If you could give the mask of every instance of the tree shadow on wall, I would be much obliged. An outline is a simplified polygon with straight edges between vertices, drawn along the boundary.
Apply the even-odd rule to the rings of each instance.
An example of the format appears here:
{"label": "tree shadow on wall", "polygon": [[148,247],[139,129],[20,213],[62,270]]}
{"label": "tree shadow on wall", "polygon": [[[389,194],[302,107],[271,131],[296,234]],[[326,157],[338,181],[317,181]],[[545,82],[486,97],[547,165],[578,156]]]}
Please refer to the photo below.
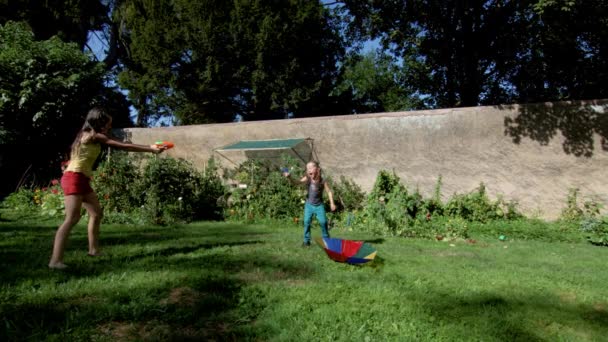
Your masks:
{"label": "tree shadow on wall", "polygon": [[[544,103],[523,105],[519,106],[519,113],[514,117],[506,117],[504,121],[505,127],[505,135],[512,137],[514,143],[519,144],[522,138],[526,137],[538,142],[543,146],[548,145],[551,139],[555,138],[559,131],[564,136],[563,149],[566,154],[572,154],[578,157],[592,157],[594,152],[594,134],[599,135],[602,151],[608,151],[608,102],[604,101],[590,100],[592,101],[575,101],[552,103]],[[498,106],[499,109],[513,109],[515,106]]]}

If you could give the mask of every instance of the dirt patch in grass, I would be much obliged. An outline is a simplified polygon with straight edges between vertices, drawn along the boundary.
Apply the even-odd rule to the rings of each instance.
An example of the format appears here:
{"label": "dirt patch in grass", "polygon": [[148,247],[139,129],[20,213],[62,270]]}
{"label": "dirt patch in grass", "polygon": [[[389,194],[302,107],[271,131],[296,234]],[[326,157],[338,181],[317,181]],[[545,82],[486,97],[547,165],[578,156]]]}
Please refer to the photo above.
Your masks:
{"label": "dirt patch in grass", "polygon": [[171,290],[168,297],[160,301],[160,304],[165,305],[170,304],[179,306],[184,307],[192,307],[196,306],[203,296],[203,294],[191,288],[187,287],[179,287]]}
{"label": "dirt patch in grass", "polygon": [[155,320],[141,323],[111,322],[99,326],[99,330],[102,336],[118,341],[155,341],[178,340],[201,340],[206,334],[206,332],[189,326],[172,326]]}
{"label": "dirt patch in grass", "polygon": [[130,341],[135,340],[136,336],[137,328],[133,323],[119,322],[110,322],[100,326],[99,329],[100,333],[104,336],[110,337],[118,341]]}
{"label": "dirt patch in grass", "polygon": [[256,268],[251,271],[243,271],[239,272],[236,276],[236,278],[242,281],[249,283],[256,282],[260,282],[265,280],[268,278],[266,274],[267,273],[262,272],[259,268]]}
{"label": "dirt patch in grass", "polygon": [[462,257],[475,258],[479,257],[474,253],[465,251],[461,251],[453,250],[455,251],[449,250],[447,251],[441,251],[433,254],[437,255],[435,256],[446,257]]}
{"label": "dirt patch in grass", "polygon": [[284,281],[284,283],[290,286],[298,287],[301,286],[305,286],[311,283],[310,281],[303,279],[288,279]]}
{"label": "dirt patch in grass", "polygon": [[577,298],[576,293],[572,292],[562,292],[558,294],[558,296],[561,301],[570,304],[575,303]]}

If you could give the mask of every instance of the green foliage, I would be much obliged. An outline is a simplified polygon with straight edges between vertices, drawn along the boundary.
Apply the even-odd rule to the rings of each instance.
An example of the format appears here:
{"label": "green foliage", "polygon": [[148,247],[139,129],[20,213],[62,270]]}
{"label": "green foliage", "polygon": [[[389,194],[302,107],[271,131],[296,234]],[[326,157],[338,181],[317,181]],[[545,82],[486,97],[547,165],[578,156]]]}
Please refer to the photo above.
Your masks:
{"label": "green foliage", "polygon": [[208,161],[196,187],[196,205],[194,209],[195,214],[193,219],[214,220],[222,219],[224,214],[223,211],[226,206],[226,202],[224,200],[228,191],[222,179],[219,175],[219,164],[212,156]]}
{"label": "green foliage", "polygon": [[602,208],[601,203],[593,199],[585,200],[581,205],[580,200],[580,191],[577,187],[569,189],[566,201],[566,205],[561,214],[560,220],[567,223],[577,224],[589,242],[596,245],[604,246],[608,246],[608,216],[600,217],[600,212]]}
{"label": "green foliage", "polygon": [[[219,167],[214,159],[210,159],[202,173],[187,161],[156,156],[149,158],[136,158],[124,152],[112,152],[100,165],[93,178],[93,185],[105,210],[104,223],[165,224],[204,219],[225,219],[234,221],[263,222],[270,220],[300,223],[306,189],[285,178],[275,163],[255,159],[249,160],[233,170],[224,170],[224,177],[240,182],[228,192],[219,176]],[[344,177],[334,184],[330,175],[323,175],[332,185],[338,209],[335,213],[327,212],[330,223],[334,228],[385,235],[453,241],[468,238],[472,232],[494,236],[505,235],[512,239],[539,239],[549,241],[578,241],[582,236],[595,245],[607,245],[607,218],[599,216],[601,205],[592,199],[578,205],[579,189],[571,189],[563,219],[553,225],[537,220],[526,219],[518,211],[516,202],[507,202],[500,196],[494,201],[488,197],[484,183],[468,194],[456,194],[443,205],[441,198],[442,179],[440,176],[431,199],[424,198],[418,190],[412,192],[404,185],[396,174],[381,169],[370,193],[366,196],[354,182]],[[56,217],[63,215],[63,195],[56,179],[48,187],[32,189],[24,186],[1,202],[3,208],[24,212],[29,211]],[[284,156],[280,166],[287,166],[298,180],[297,170],[303,167],[293,158]]]}
{"label": "green foliage", "polygon": [[145,198],[142,208],[142,212],[146,222],[151,222],[157,224],[167,224],[178,221],[189,221],[195,219],[216,219],[220,217],[221,209],[216,201],[225,193],[217,174],[213,161],[209,163],[211,167],[203,174],[199,171],[189,162],[181,159],[155,157],[147,160],[143,168],[137,191]]}
{"label": "green foliage", "polygon": [[402,236],[407,235],[410,227],[415,224],[416,217],[421,214],[421,210],[424,202],[421,195],[417,192],[413,193],[409,193],[407,188],[401,184],[399,177],[395,174],[382,170],[378,174],[374,186],[371,191],[366,200],[366,205],[357,222],[359,227],[366,230],[371,230],[377,233]]}
{"label": "green foliage", "polygon": [[[104,88],[104,80],[105,72],[102,63],[94,62],[91,55],[83,53],[76,44],[62,42],[57,36],[43,41],[36,41],[28,27],[22,23],[8,22],[0,26],[0,97],[0,144],[3,148],[3,172],[12,188],[16,187],[16,182],[28,170],[28,181],[35,180],[37,186],[59,176],[59,165],[72,142],[75,134],[81,126],[85,115],[92,105],[116,101],[112,91]],[[125,122],[124,118],[114,111],[117,122]],[[4,165],[10,165],[9,170],[5,171]],[[128,112],[121,112],[122,115],[128,117]],[[19,154],[12,152],[19,149]]]}
{"label": "green foliage", "polygon": [[112,151],[111,154],[106,155],[95,171],[92,182],[92,186],[99,198],[101,204],[104,209],[104,215],[107,216],[111,213],[129,212],[141,202],[143,194],[139,192],[138,182],[139,176],[139,171],[136,160],[130,159],[134,156],[122,151]]}
{"label": "green foliage", "polygon": [[[106,255],[95,259],[86,256],[86,229],[78,227],[72,231],[65,257],[70,270],[50,271],[45,268],[58,222],[31,217],[20,217],[3,210],[0,231],[2,250],[0,300],[0,341],[206,341],[211,340],[312,341],[325,340],[348,341],[501,341],[524,340],[557,341],[603,341],[608,334],[606,319],[606,287],[608,272],[604,272],[607,250],[584,243],[551,243],[547,241],[511,239],[501,243],[495,236],[480,238],[475,242],[374,237],[366,232],[340,232],[340,238],[369,241],[379,252],[374,261],[361,267],[332,262],[319,248],[305,249],[296,247],[302,235],[300,229],[278,229],[276,224],[247,225],[217,222],[202,222],[168,227],[117,225],[109,224],[102,226],[101,243]],[[499,222],[482,225],[490,231],[496,231],[513,222]],[[558,231],[557,223],[545,223],[539,230]],[[517,227],[525,229],[523,221]]]}
{"label": "green foliage", "polygon": [[142,223],[165,224],[204,219],[221,219],[222,209],[220,199],[224,196],[225,190],[218,173],[218,169],[213,158],[209,160],[206,170],[200,173],[190,162],[184,160],[158,156],[139,159],[132,159],[132,155],[124,152],[115,152],[105,161],[101,163],[95,173],[93,185],[105,210],[104,220],[117,223]]}
{"label": "green foliage", "polygon": [[578,202],[579,189],[575,188],[571,188],[568,193],[566,201],[566,207],[562,211],[561,215],[561,219],[568,221],[574,221],[580,219],[583,215],[583,210],[579,207]]}
{"label": "green foliage", "polygon": [[[285,177],[275,164],[263,160],[249,159],[226,176],[238,180],[244,188],[237,187],[233,189],[228,200],[230,205],[226,215],[227,219],[251,221],[265,219],[278,219],[298,221],[302,214],[305,193],[302,187],[293,184]],[[285,156],[283,165],[293,171],[302,167],[293,159]]]}
{"label": "green foliage", "polygon": [[65,213],[64,195],[61,187],[58,180],[53,180],[53,184],[49,187],[47,187],[40,189],[40,200],[41,214],[52,217],[63,217]]}
{"label": "green foliage", "polygon": [[[370,1],[342,0],[351,38],[379,39],[383,47],[403,60],[407,84],[420,93],[428,106],[437,107],[472,106],[484,104],[543,102],[561,100],[606,98],[605,80],[608,72],[603,46],[608,30],[606,16],[608,5],[605,1],[546,0],[505,2],[493,0],[462,3],[458,1],[442,2],[424,0],[408,1]],[[586,82],[578,82],[582,76]]]}
{"label": "green foliage", "polygon": [[337,211],[345,211],[349,212],[361,210],[364,207],[365,195],[360,186],[353,181],[341,175],[339,182],[333,182],[329,177],[328,180],[330,181],[331,187],[334,197],[334,201],[337,207]]}
{"label": "green foliage", "polygon": [[397,64],[388,54],[381,52],[369,52],[364,55],[351,55],[346,59],[343,73],[339,83],[334,90],[335,96],[342,96],[346,94],[352,98],[353,113],[366,113],[409,110],[423,107],[422,102],[416,97],[412,95],[412,90],[407,88],[400,76],[402,72]]}
{"label": "green foliage", "polygon": [[40,197],[36,198],[37,195],[33,189],[25,187],[20,187],[18,190],[10,194],[2,201],[1,205],[2,207],[20,212],[34,211],[38,210],[39,198]]}
{"label": "green foliage", "polygon": [[417,190],[412,192],[402,183],[397,175],[381,170],[378,174],[374,186],[367,198],[364,209],[357,216],[351,229],[356,230],[372,231],[377,234],[413,237],[451,239],[468,237],[469,222],[486,222],[502,219],[511,220],[523,217],[517,210],[517,202],[506,202],[500,197],[495,201],[491,201],[487,195],[483,183],[477,190],[465,195],[456,195],[444,205],[441,200],[441,191],[442,179],[439,177],[433,196],[427,200]]}
{"label": "green foliage", "polygon": [[44,216],[55,217],[62,217],[64,214],[64,195],[58,180],[54,179],[47,187],[36,188],[23,186],[16,191],[10,194],[1,202],[1,207],[24,213],[33,212]]}
{"label": "green foliage", "polygon": [[342,41],[338,31],[337,24],[319,2],[295,0],[285,1],[242,0],[234,1],[185,1],[161,2],[138,0],[120,3],[114,19],[125,27],[124,35],[129,44],[130,55],[124,62],[125,68],[119,75],[118,82],[126,89],[139,112],[138,124],[143,125],[154,115],[174,115],[180,124],[232,121],[237,113],[247,120],[283,118],[291,112],[294,116],[325,114],[324,110],[337,73],[337,63],[343,53]]}
{"label": "green foliage", "polygon": [[101,29],[103,23],[107,21],[107,1],[95,0],[72,0],[68,1],[58,0],[32,1],[21,0],[0,1],[0,25],[8,21],[25,21],[34,33],[37,40],[45,40],[57,35],[64,41],[76,43],[80,48],[87,43],[89,31]]}
{"label": "green foliage", "polygon": [[392,192],[394,188],[400,185],[400,180],[398,176],[393,172],[392,174],[385,170],[380,170],[378,174],[373,187],[368,197],[368,201],[375,201],[384,202],[386,195]]}
{"label": "green foliage", "polygon": [[580,228],[582,232],[586,235],[587,240],[591,243],[595,245],[602,246],[608,246],[608,216],[601,217],[597,217],[593,216],[584,218],[580,223]]}
{"label": "green foliage", "polygon": [[560,218],[562,220],[570,222],[580,221],[589,218],[594,218],[598,216],[602,207],[601,203],[593,199],[589,199],[583,202],[582,205],[579,203],[580,191],[577,187],[569,189],[566,201],[566,207],[562,211]]}
{"label": "green foliage", "polygon": [[76,45],[63,42],[55,37],[45,41],[35,41],[31,33],[25,25],[10,22],[0,27],[0,66],[3,76],[0,80],[0,115],[2,126],[7,133],[3,143],[18,142],[23,143],[45,141],[47,145],[55,139],[65,143],[64,135],[73,138],[74,129],[81,125],[82,118],[92,98],[101,90],[104,70],[101,64],[91,61],[90,57],[82,53]]}
{"label": "green foliage", "polygon": [[485,185],[482,182],[477,189],[467,194],[455,194],[446,204],[444,208],[445,215],[453,217],[459,217],[470,221],[485,222],[498,219],[515,219],[523,216],[517,210],[517,202],[505,202],[501,197],[494,201],[490,200],[486,193]]}
{"label": "green foliage", "polygon": [[187,161],[170,158],[161,158],[157,157],[147,160],[142,172],[141,182],[138,184],[139,190],[145,199],[143,206],[143,212],[149,221],[157,224],[170,223],[175,219],[185,219],[193,217],[193,209],[196,198],[197,172],[191,164]]}

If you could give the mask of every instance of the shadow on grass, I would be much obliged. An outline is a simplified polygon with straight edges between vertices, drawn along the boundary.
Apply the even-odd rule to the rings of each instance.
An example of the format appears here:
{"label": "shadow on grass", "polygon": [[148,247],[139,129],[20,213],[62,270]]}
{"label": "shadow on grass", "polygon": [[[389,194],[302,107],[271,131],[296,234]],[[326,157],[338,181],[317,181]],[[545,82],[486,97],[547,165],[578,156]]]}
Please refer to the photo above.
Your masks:
{"label": "shadow on grass", "polygon": [[[582,337],[591,331],[585,340],[594,335],[601,336],[608,322],[608,311],[603,307],[595,307],[581,304],[560,302],[560,299],[553,296],[531,296],[515,299],[491,293],[481,293],[466,297],[446,293],[426,295],[423,305],[430,311],[430,315],[436,318],[444,324],[467,330],[472,340],[483,340],[489,336],[493,339],[508,341],[545,341],[552,335],[565,337],[573,333]],[[529,319],[522,320],[522,316]]]}
{"label": "shadow on grass", "polygon": [[[253,339],[260,327],[252,324],[266,303],[263,293],[247,284],[258,282],[283,280],[292,281],[305,280],[314,271],[303,261],[277,257],[272,248],[263,246],[264,242],[250,237],[263,235],[263,231],[249,230],[241,226],[222,226],[221,228],[203,227],[200,233],[194,229],[149,229],[144,232],[130,230],[123,233],[110,232],[108,237],[102,237],[102,242],[117,249],[127,247],[119,254],[93,258],[72,259],[69,269],[62,271],[52,271],[45,268],[52,241],[52,234],[34,241],[15,240],[15,247],[0,250],[0,268],[3,286],[14,286],[16,291],[0,290],[0,317],[4,323],[0,328],[0,341],[35,339],[93,337],[103,340],[160,340],[169,341],[230,340]],[[86,231],[70,238],[70,249],[81,248],[86,253]],[[141,245],[146,248],[130,253],[132,245]],[[25,298],[21,298],[22,293],[30,293]],[[45,295],[36,294],[41,288]],[[30,295],[37,299],[26,299]]]}
{"label": "shadow on grass", "polygon": [[56,231],[59,225],[56,220],[49,220],[45,222],[38,223],[38,222],[29,224],[27,220],[20,220],[8,219],[4,221],[0,221],[0,234],[14,234],[18,232],[28,233],[47,234]]}
{"label": "shadow on grass", "polygon": [[370,239],[362,240],[365,242],[373,244],[381,244],[386,240],[383,238],[378,238],[374,239]]}

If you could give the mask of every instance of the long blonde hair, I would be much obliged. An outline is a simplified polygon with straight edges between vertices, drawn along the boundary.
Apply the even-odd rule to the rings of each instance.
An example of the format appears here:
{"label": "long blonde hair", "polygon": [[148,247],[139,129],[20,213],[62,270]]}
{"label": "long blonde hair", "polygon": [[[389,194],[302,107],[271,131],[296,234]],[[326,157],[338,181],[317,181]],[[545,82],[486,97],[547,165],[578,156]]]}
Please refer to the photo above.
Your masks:
{"label": "long blonde hair", "polygon": [[93,107],[95,108],[90,109],[85,119],[83,126],[77,135],[71,147],[71,151],[75,151],[82,143],[87,143],[91,141],[95,134],[100,132],[108,123],[112,118],[109,114],[102,109],[97,107]]}

